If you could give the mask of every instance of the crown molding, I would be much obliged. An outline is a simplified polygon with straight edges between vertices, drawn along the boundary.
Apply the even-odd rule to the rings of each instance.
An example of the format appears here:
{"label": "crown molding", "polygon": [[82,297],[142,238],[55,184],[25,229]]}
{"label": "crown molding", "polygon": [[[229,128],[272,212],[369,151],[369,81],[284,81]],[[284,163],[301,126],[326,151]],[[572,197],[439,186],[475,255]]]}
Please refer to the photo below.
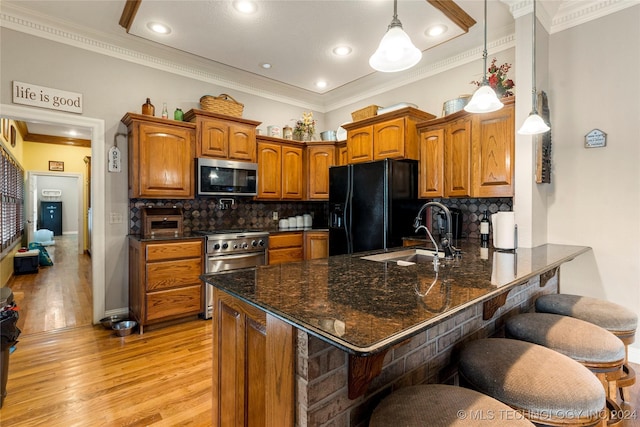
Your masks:
{"label": "crown molding", "polygon": [[[591,21],[638,4],[638,2],[633,0],[592,0],[570,1],[552,1],[538,0],[537,17],[548,33],[553,34]],[[533,0],[501,0],[507,4],[514,19],[524,16],[531,13],[533,9]]]}

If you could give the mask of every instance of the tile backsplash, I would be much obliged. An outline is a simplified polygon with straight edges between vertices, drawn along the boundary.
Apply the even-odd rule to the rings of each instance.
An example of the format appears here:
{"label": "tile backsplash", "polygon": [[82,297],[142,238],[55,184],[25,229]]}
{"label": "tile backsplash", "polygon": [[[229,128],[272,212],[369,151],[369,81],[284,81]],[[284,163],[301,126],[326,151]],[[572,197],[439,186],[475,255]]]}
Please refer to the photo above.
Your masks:
{"label": "tile backsplash", "polygon": [[228,208],[222,210],[219,204],[219,199],[207,198],[188,200],[164,200],[130,199],[129,203],[130,211],[129,223],[130,234],[141,234],[141,207],[177,207],[183,209],[183,232],[237,229],[253,229],[274,230],[278,229],[278,220],[273,220],[273,212],[278,212],[278,218],[285,218],[298,215],[309,214],[313,215],[313,228],[326,228],[328,223],[328,202],[308,202],[256,201],[246,198],[234,197],[223,200],[233,200],[232,204],[228,202]]}
{"label": "tile backsplash", "polygon": [[[273,219],[273,212],[277,212],[280,219],[307,213],[313,215],[313,228],[326,228],[328,224],[328,202],[313,202],[303,201],[295,202],[273,201],[256,201],[245,198],[233,198],[234,202],[225,209],[220,209],[219,199],[209,198],[188,200],[163,200],[131,199],[129,204],[130,212],[129,222],[131,234],[139,234],[141,230],[141,208],[149,206],[158,207],[178,207],[183,209],[183,227],[185,232],[212,230],[240,229],[244,228],[251,229],[278,230],[278,221]],[[482,214],[486,211],[491,214],[500,211],[509,211],[513,209],[513,200],[509,198],[461,198],[459,199],[432,199],[442,203],[447,207],[460,209],[463,216],[462,237],[479,238],[479,224]]]}

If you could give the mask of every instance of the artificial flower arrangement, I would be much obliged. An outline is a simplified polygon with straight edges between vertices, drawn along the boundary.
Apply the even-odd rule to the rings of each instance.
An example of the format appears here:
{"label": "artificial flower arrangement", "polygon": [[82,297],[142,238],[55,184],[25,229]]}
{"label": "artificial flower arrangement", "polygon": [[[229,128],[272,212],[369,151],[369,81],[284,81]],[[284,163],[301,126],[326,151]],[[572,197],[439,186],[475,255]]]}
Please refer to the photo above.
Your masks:
{"label": "artificial flower arrangement", "polygon": [[294,135],[299,140],[303,140],[303,135],[307,135],[310,137],[314,136],[316,122],[313,118],[312,112],[303,112],[302,119],[297,120],[293,131]]}
{"label": "artificial flower arrangement", "polygon": [[[507,78],[507,73],[512,65],[507,63],[505,63],[499,66],[496,65],[496,58],[493,58],[489,67],[488,70],[487,78],[489,86],[494,90],[499,98],[504,97],[513,96],[511,89],[513,89],[515,85],[513,80]],[[472,81],[471,83],[479,87],[482,85],[482,81]]]}

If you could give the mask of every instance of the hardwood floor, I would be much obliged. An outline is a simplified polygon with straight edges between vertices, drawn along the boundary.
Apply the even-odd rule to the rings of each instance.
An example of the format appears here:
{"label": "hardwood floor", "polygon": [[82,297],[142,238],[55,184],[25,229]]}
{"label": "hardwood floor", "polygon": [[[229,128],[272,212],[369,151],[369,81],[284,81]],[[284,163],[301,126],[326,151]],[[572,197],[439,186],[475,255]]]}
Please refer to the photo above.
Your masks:
{"label": "hardwood floor", "polygon": [[9,360],[9,373],[6,398],[0,413],[0,426],[211,426],[212,346],[212,321],[194,320],[146,332],[142,336],[135,333],[126,337],[116,337],[113,332],[98,326],[85,326],[28,335],[21,338]]}
{"label": "hardwood floor", "polygon": [[20,317],[18,325],[24,335],[63,328],[88,325],[92,324],[92,309],[91,260],[89,256],[84,254],[78,254],[77,235],[55,236],[56,245],[46,247],[54,262],[54,266],[40,267],[38,273],[15,276],[8,284],[14,294],[14,298],[20,310]]}

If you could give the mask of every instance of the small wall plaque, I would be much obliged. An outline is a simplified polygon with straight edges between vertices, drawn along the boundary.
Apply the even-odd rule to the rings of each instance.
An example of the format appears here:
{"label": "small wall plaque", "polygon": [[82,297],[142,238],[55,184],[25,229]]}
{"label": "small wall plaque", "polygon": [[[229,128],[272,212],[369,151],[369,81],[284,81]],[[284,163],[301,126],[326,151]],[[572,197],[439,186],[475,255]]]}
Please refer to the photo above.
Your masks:
{"label": "small wall plaque", "polygon": [[599,129],[594,129],[585,135],[585,148],[591,148],[606,147],[606,140],[607,134]]}

